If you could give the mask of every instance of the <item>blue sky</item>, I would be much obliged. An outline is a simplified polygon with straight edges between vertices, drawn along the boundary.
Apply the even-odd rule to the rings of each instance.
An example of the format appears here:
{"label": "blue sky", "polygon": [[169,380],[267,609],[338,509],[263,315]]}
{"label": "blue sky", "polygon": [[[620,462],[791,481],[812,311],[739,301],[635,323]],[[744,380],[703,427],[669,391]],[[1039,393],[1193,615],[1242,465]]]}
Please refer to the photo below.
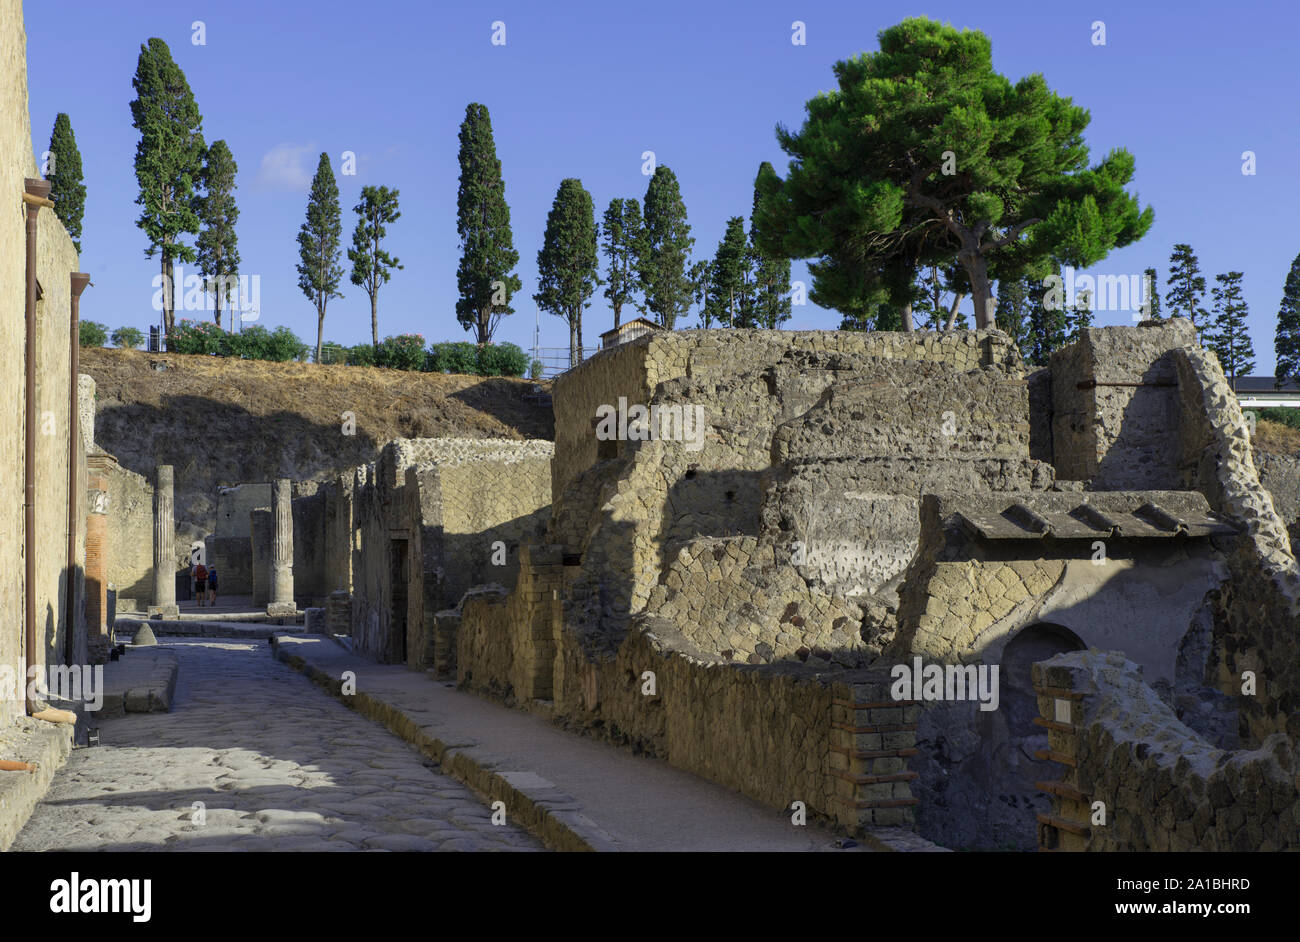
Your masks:
{"label": "blue sky", "polygon": [[[226,139],[238,163],[239,245],[245,273],[260,275],[260,324],[286,324],[314,343],[315,310],[297,288],[295,241],[319,152],[328,152],[338,173],[344,150],[357,154],[357,174],[339,177],[347,241],[363,184],[399,188],[403,217],[390,227],[389,250],[406,265],[380,293],[380,335],[418,331],[428,340],[469,339],[455,320],[457,131],[468,102],[488,105],[503,168],[524,289],[496,337],[531,347],[535,319],[536,259],[548,211],[561,178],[577,176],[592,194],[599,213],[612,197],[645,195],[642,153],[649,149],[678,175],[696,242],[695,258],[711,257],[730,215],[749,215],[755,169],[766,159],[784,176],[787,159],[775,142],[774,125],[800,126],[806,100],[832,86],[835,61],[875,47],[878,31],[910,15],[925,15],[989,35],[996,68],[1013,79],[1035,72],[1093,114],[1086,136],[1096,160],[1112,147],[1126,146],[1137,158],[1134,188],[1155,211],[1155,224],[1143,241],[1108,256],[1092,273],[1133,275],[1154,264],[1163,283],[1173,242],[1191,242],[1206,274],[1242,270],[1259,373],[1272,371],[1275,317],[1286,273],[1300,248],[1293,212],[1300,203],[1300,126],[1292,109],[1300,91],[1294,7],[1263,3],[829,3],[816,0],[751,0],[745,3],[502,2],[449,4],[395,0],[204,0],[197,2],[43,0],[25,3],[34,151],[45,152],[56,112],[69,112],[81,152],[88,191],[81,263],[95,283],[83,300],[83,316],[113,326],[153,323],[155,261],[136,220],[131,81],[141,44],[154,35],[167,41],[197,96],[206,140]],[[369,339],[369,300],[344,277],[344,297],[330,302],[325,339],[351,344]],[[808,305],[795,308],[789,328],[834,329],[840,315]],[[588,345],[613,319],[600,295],[583,318]],[[542,346],[567,346],[567,329],[559,318],[542,314]],[[1132,323],[1131,313],[1098,312],[1097,325]],[[1256,175],[1242,175],[1242,152],[1256,153]],[[795,20],[806,23],[806,46],[790,42]],[[505,22],[505,46],[491,44],[493,21]],[[193,45],[193,22],[204,23],[206,45]],[[1105,46],[1091,42],[1097,20],[1105,22]]]}

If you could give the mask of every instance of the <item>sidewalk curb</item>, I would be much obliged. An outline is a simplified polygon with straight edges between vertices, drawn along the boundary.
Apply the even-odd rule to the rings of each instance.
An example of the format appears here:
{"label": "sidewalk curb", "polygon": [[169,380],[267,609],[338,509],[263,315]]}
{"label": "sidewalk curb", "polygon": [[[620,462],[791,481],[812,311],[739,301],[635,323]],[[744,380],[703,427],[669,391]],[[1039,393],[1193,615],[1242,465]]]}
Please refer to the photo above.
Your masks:
{"label": "sidewalk curb", "polygon": [[580,804],[549,781],[530,771],[499,769],[504,761],[477,742],[446,742],[425,732],[414,720],[400,710],[363,692],[345,696],[342,692],[342,680],[324,672],[301,657],[284,651],[274,636],[270,639],[275,658],[307,677],[350,708],[381,725],[439,764],[442,771],[493,801],[503,801],[511,820],[523,827],[552,849],[563,851],[617,851],[621,849],[614,840],[581,812]]}
{"label": "sidewalk curb", "polygon": [[65,763],[73,750],[74,726],[48,723],[21,716],[13,732],[22,738],[21,752],[7,753],[3,758],[37,762],[36,772],[0,772],[0,853],[7,852],[44,797],[56,773]]}

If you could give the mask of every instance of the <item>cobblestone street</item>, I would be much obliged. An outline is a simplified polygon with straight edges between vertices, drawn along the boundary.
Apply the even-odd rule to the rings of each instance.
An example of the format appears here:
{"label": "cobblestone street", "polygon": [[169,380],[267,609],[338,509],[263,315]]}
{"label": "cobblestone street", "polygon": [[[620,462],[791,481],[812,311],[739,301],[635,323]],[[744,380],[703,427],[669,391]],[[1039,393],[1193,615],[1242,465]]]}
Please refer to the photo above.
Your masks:
{"label": "cobblestone street", "polygon": [[400,739],[356,714],[271,657],[264,642],[199,640],[171,642],[181,664],[173,712],[120,716],[100,722],[102,746],[76,749],[11,849],[16,850],[352,851],[541,850],[540,842],[514,825],[493,826],[490,811],[468,788],[429,767],[426,760]]}

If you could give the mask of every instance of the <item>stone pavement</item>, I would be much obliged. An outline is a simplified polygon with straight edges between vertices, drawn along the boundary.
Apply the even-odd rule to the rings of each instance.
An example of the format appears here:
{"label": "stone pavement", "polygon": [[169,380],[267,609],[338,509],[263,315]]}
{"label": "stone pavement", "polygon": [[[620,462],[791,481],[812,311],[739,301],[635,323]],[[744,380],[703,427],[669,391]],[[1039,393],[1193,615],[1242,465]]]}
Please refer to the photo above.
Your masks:
{"label": "stone pavement", "polygon": [[837,848],[838,833],[815,825],[795,826],[789,813],[762,806],[737,793],[656,760],[635,755],[611,745],[566,732],[533,715],[496,704],[399,665],[381,665],[353,655],[321,635],[288,635],[275,638],[279,657],[338,695],[345,670],[356,674],[356,693],[339,698],[406,738],[456,776],[492,798],[505,801],[512,820],[521,820],[555,847],[566,849],[657,851],[851,851],[901,849],[904,841],[861,840],[852,848]]}
{"label": "stone pavement", "polygon": [[495,826],[483,801],[463,785],[436,770],[406,743],[341,705],[271,657],[266,642],[231,639],[163,642],[179,658],[180,672],[172,712],[128,715],[100,722],[102,746],[75,750],[13,845],[13,850],[351,851],[358,850],[538,850],[539,842],[512,822]]}

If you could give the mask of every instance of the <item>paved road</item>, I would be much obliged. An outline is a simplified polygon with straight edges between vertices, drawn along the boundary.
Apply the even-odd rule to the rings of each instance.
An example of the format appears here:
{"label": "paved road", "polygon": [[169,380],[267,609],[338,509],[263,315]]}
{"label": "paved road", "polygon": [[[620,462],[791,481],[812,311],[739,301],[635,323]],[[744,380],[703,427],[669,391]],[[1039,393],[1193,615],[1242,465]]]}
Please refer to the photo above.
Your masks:
{"label": "paved road", "polygon": [[309,851],[326,850],[541,850],[539,842],[512,824],[492,825],[490,809],[460,783],[433,770],[422,756],[392,734],[356,714],[271,657],[266,642],[202,639],[171,642],[181,659],[176,701],[171,714],[133,714],[101,722],[102,746],[75,750],[13,846],[14,851],[59,850]]}

